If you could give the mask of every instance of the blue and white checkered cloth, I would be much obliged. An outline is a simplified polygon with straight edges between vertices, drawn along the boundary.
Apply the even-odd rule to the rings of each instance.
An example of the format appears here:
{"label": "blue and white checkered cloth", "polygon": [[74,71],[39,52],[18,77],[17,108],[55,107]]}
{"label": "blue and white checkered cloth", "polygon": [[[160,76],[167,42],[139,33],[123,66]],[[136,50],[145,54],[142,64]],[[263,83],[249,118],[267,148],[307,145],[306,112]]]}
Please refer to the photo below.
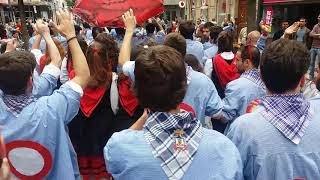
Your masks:
{"label": "blue and white checkered cloth", "polygon": [[311,119],[312,119],[313,113],[310,107],[310,103],[307,101],[305,101],[302,94],[296,94],[292,95],[273,95],[267,96],[261,99],[261,104],[266,109],[262,113],[263,116],[276,128],[287,138],[296,144],[299,144]]}
{"label": "blue and white checkered cloth", "polygon": [[[158,158],[161,162],[161,166],[167,176],[169,180],[176,180],[181,179],[189,167],[198,149],[200,141],[202,137],[203,131],[200,123],[197,119],[193,118],[191,113],[183,111],[180,113],[175,114],[160,112],[153,112],[149,114],[147,121],[144,128],[144,134],[146,139],[150,144],[152,148],[152,152],[155,158]],[[187,147],[186,151],[176,151],[174,148],[176,138],[175,131],[178,130],[182,130],[185,132],[182,136],[186,143]]]}
{"label": "blue and white checkered cloth", "polygon": [[246,71],[245,72],[241,74],[241,78],[245,78],[251,81],[264,89],[266,89],[265,85],[262,80],[260,75],[260,71],[257,69],[256,68]]}
{"label": "blue and white checkered cloth", "polygon": [[17,96],[9,95],[4,94],[3,99],[4,104],[7,106],[8,110],[9,111],[15,116],[16,116],[21,113],[22,110],[27,106],[36,100],[33,96],[29,96],[25,94]]}

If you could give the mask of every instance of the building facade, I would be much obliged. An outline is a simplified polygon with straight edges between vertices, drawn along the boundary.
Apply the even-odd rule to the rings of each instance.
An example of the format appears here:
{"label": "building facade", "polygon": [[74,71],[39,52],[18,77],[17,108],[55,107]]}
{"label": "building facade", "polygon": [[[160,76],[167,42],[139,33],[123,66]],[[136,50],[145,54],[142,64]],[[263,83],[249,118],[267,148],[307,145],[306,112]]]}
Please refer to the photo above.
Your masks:
{"label": "building facade", "polygon": [[219,22],[217,23],[221,23],[223,22],[225,18],[230,19],[232,19],[237,18],[238,14],[238,4],[240,0],[186,0],[187,6],[186,5],[186,10],[188,13],[188,19],[202,19],[206,21],[211,21],[213,20]]}
{"label": "building facade", "polygon": [[[24,3],[25,7],[24,7],[26,18],[29,19],[36,20],[37,18],[54,19],[55,19],[55,12],[58,8],[62,8],[64,5],[64,1],[60,0],[24,0]],[[0,19],[1,23],[5,23],[17,21],[17,18],[18,20],[20,15],[19,13],[18,4],[18,0],[0,0],[0,13],[1,17]]]}
{"label": "building facade", "polygon": [[275,32],[279,30],[280,26],[282,20],[287,20],[290,24],[300,20],[299,18],[303,17],[306,18],[307,22],[307,28],[312,29],[314,25],[318,23],[317,18],[320,12],[320,0],[264,0],[262,1],[263,11],[263,18],[265,15],[265,9],[271,7],[273,16],[272,19],[272,32]]}

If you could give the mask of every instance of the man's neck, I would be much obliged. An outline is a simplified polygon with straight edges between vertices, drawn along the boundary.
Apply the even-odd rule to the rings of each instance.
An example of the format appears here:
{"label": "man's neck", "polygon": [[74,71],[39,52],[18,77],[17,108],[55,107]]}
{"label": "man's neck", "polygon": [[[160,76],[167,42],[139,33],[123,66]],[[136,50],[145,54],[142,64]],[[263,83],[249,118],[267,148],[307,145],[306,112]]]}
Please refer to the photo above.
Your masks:
{"label": "man's neck", "polygon": [[172,114],[176,114],[181,112],[181,110],[179,106],[175,109],[173,109],[168,112],[168,113]]}
{"label": "man's neck", "polygon": [[[280,94],[286,95],[290,95],[299,94],[301,89],[300,87],[295,88],[297,89],[287,91],[283,93]],[[273,93],[268,90],[267,93],[267,95],[272,95],[276,93]]]}
{"label": "man's neck", "polygon": [[247,70],[246,68],[244,72],[247,72],[251,70],[255,69],[255,68],[251,66],[252,67],[248,67]]}

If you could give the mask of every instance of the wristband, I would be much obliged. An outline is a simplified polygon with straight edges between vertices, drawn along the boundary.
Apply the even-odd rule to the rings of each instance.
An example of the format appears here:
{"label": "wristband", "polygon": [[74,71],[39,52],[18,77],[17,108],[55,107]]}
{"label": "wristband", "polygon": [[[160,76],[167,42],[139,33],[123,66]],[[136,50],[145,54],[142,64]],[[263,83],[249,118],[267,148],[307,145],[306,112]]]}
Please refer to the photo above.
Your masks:
{"label": "wristband", "polygon": [[70,41],[77,38],[76,36],[72,37],[71,38],[67,40],[67,43],[68,45]]}

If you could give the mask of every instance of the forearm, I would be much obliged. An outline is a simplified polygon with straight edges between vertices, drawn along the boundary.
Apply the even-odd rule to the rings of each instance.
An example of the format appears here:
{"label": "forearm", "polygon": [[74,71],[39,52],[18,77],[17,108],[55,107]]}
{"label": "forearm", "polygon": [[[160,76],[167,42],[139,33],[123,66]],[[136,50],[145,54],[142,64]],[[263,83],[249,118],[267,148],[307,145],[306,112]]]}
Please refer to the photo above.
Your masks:
{"label": "forearm", "polygon": [[313,38],[320,39],[320,34],[317,34],[315,28],[309,33],[309,36]]}
{"label": "forearm", "polygon": [[36,39],[33,45],[32,44],[32,49],[40,49],[40,45],[42,37],[42,36],[38,34],[36,37]]}
{"label": "forearm", "polygon": [[157,21],[158,28],[159,26],[160,31],[165,32],[163,26],[158,22]]}
{"label": "forearm", "polygon": [[290,38],[290,34],[286,34],[286,32],[281,38],[285,39],[289,39]]}
{"label": "forearm", "polygon": [[125,34],[125,35],[120,51],[119,58],[119,62],[120,66],[122,66],[128,61],[130,61],[131,51],[131,43],[133,35],[133,31],[129,31],[127,30]]}
{"label": "forearm", "polygon": [[[90,77],[90,72],[85,56],[82,51],[78,42],[75,38],[68,43],[71,52],[73,65],[75,76],[73,80],[74,81],[78,84],[84,89],[86,87]],[[69,39],[71,38],[66,38]]]}
{"label": "forearm", "polygon": [[46,34],[48,35],[44,35],[43,37],[47,45],[47,50],[49,53],[49,57],[50,55],[51,63],[49,64],[52,64],[59,68],[60,69],[62,61],[59,51],[50,35],[51,34]]}

